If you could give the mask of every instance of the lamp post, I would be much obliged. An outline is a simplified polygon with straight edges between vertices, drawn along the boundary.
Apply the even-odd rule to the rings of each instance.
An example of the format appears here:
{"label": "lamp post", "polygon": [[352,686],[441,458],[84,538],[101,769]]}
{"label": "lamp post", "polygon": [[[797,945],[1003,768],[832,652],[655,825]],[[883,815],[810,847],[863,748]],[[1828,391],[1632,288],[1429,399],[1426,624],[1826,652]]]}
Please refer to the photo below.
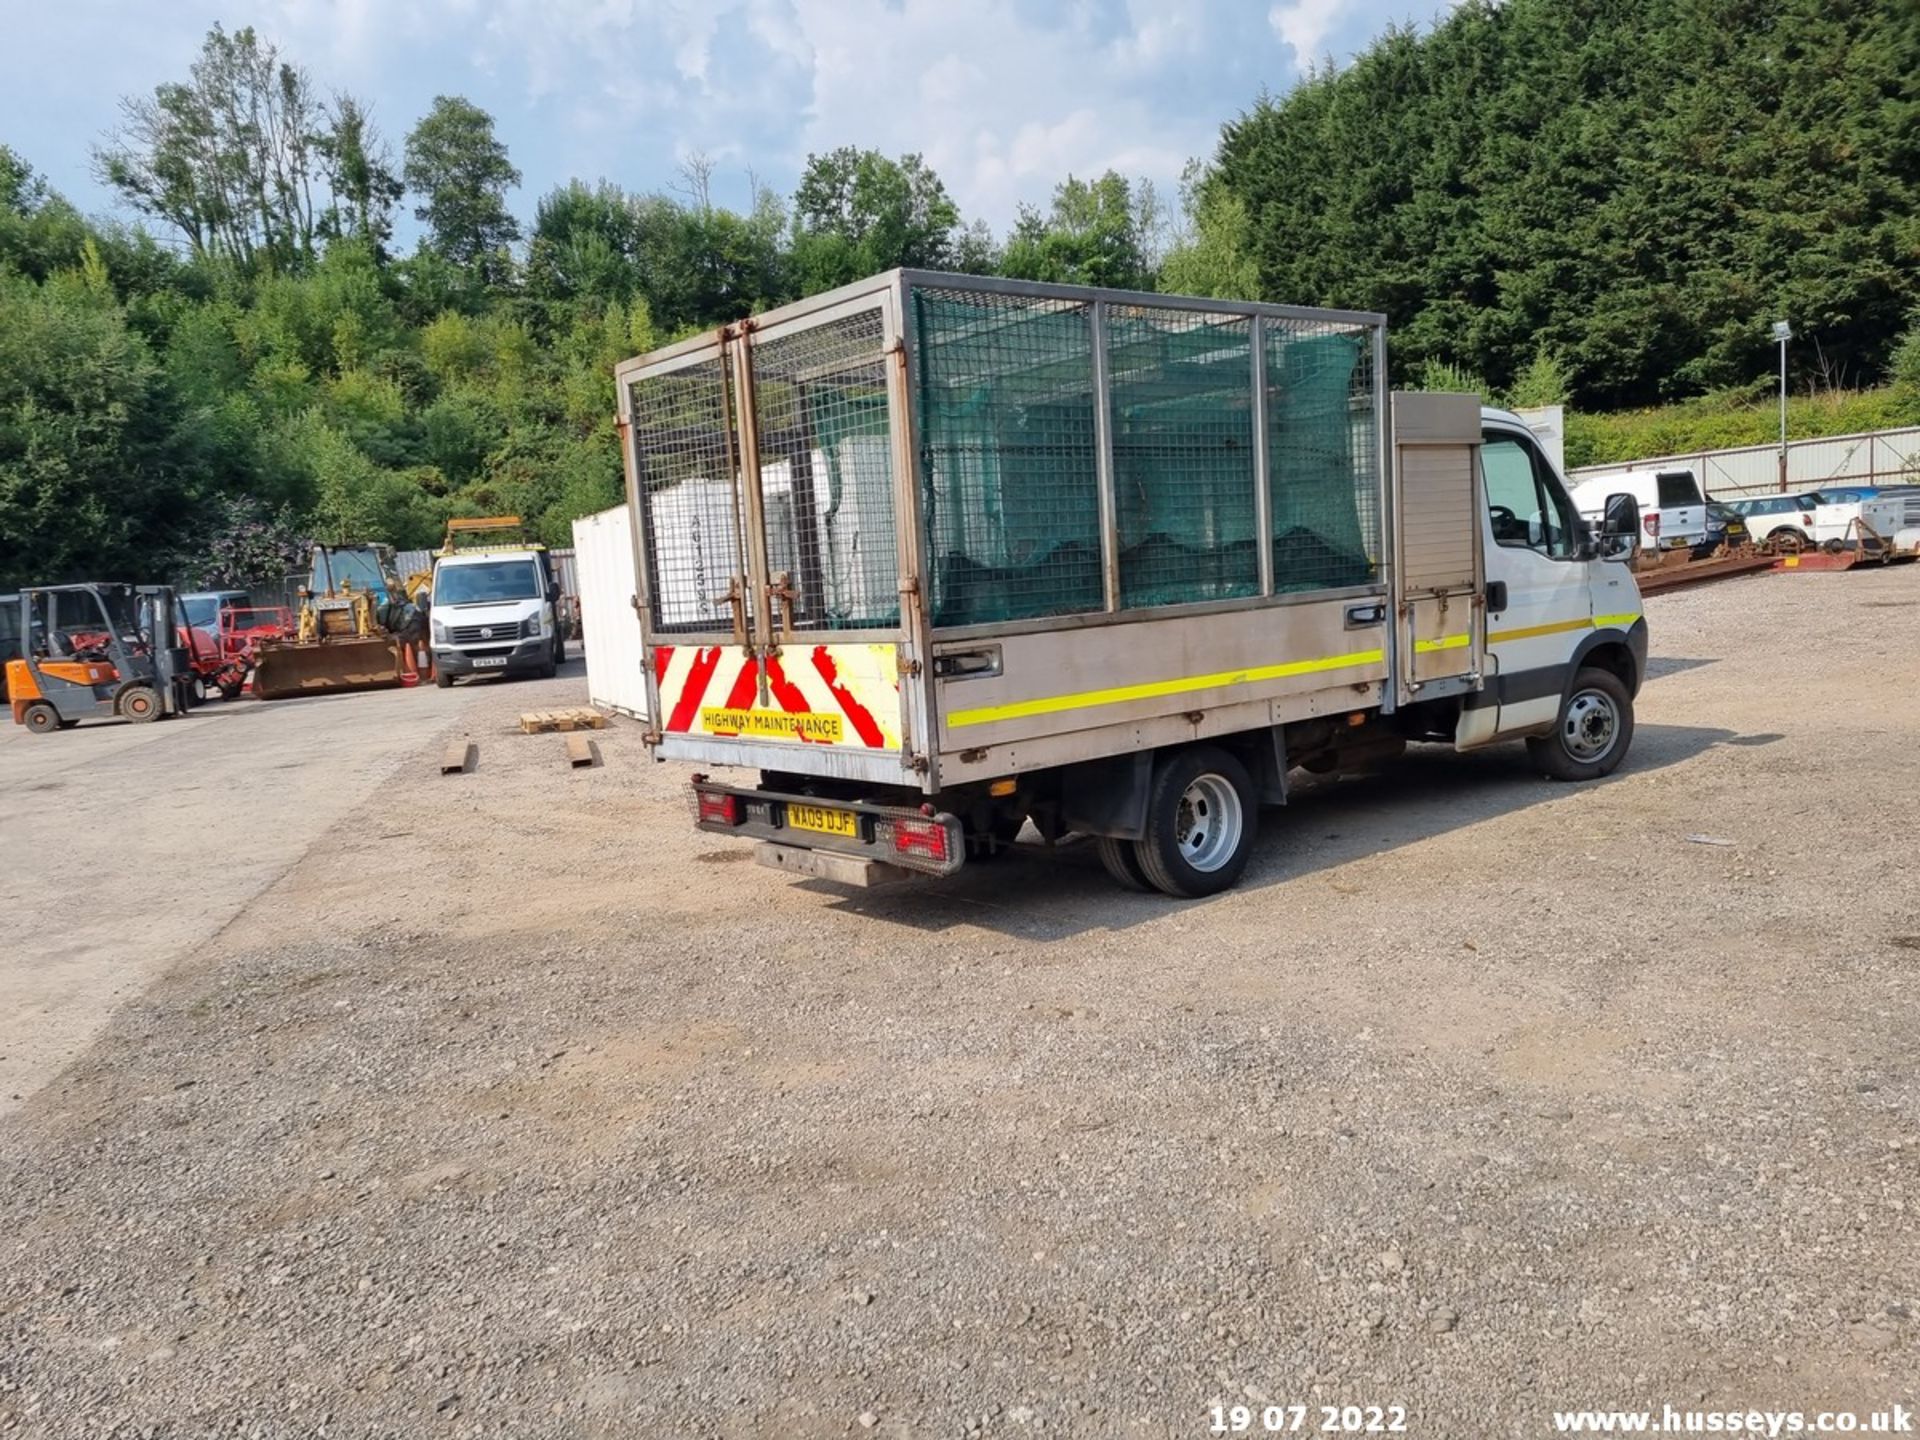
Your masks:
{"label": "lamp post", "polygon": [[1784,319],[1773,323],[1772,336],[1779,346],[1779,489],[1783,494],[1788,488],[1787,409],[1787,344],[1792,335],[1790,323]]}

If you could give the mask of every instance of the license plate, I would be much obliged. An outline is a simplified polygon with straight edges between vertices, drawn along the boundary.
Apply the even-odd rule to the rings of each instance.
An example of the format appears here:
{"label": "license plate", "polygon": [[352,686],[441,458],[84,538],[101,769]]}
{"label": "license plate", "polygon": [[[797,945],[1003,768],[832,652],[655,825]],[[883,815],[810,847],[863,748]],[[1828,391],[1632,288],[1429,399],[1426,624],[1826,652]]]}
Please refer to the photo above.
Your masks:
{"label": "license plate", "polygon": [[476,657],[473,661],[475,668],[491,668],[504,667],[508,664],[507,657]]}
{"label": "license plate", "polygon": [[788,827],[830,835],[851,838],[857,836],[857,822],[854,812],[803,805],[788,804],[786,813]]}

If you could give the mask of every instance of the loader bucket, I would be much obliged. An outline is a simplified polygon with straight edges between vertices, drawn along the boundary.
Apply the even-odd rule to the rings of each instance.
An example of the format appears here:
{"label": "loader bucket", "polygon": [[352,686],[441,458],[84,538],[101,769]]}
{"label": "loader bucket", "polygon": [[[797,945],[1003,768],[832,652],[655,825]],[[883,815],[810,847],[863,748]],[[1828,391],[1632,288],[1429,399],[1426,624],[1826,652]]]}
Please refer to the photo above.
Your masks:
{"label": "loader bucket", "polygon": [[393,687],[403,684],[399,643],[388,636],[313,642],[262,645],[257,653],[253,686],[257,697],[268,700],[307,695]]}

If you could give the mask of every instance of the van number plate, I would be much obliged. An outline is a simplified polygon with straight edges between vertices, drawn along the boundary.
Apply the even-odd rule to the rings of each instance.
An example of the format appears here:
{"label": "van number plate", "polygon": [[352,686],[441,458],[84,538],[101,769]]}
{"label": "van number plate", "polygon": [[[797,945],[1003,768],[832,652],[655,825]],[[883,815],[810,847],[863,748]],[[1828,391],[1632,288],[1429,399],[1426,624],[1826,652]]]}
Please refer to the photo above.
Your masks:
{"label": "van number plate", "polygon": [[505,667],[507,663],[507,657],[476,657],[473,661],[475,668],[482,668]]}
{"label": "van number plate", "polygon": [[830,835],[851,838],[857,837],[857,824],[854,812],[810,806],[789,804],[785,810],[788,827]]}

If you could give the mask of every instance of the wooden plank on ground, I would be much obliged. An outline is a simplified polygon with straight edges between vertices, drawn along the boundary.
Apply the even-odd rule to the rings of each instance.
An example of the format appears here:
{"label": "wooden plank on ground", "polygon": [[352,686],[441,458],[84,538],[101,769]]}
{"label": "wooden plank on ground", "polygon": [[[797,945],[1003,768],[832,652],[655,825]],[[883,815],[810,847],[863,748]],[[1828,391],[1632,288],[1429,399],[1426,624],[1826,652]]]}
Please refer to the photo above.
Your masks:
{"label": "wooden plank on ground", "polygon": [[607,724],[606,717],[598,711],[587,707],[573,707],[562,710],[524,712],[520,717],[520,729],[529,734],[547,731],[570,732],[582,729],[604,729]]}
{"label": "wooden plank on ground", "polygon": [[566,754],[571,766],[575,768],[594,766],[599,762],[599,753],[596,743],[586,734],[576,732],[565,735],[564,740]]}
{"label": "wooden plank on ground", "polygon": [[476,748],[469,738],[462,738],[448,742],[442,758],[441,773],[446,774],[464,773],[470,769],[476,756]]}

